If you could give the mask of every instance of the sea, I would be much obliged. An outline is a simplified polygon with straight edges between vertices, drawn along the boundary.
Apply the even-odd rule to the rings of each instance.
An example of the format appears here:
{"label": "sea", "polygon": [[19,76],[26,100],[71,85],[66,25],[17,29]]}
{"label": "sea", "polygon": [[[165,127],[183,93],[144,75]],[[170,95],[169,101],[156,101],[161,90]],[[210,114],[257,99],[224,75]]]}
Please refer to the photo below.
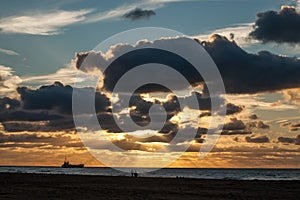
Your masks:
{"label": "sea", "polygon": [[[139,168],[134,170],[138,172],[140,177],[154,177],[177,178],[185,178],[208,179],[219,179],[242,180],[300,180],[300,169],[231,169],[199,168],[164,168],[155,170]],[[25,173],[48,174],[56,174],[79,175],[92,175],[115,176],[131,176],[130,173],[131,169],[126,169],[121,171],[111,168],[96,167],[74,168],[49,167],[15,166],[0,166],[0,173]],[[144,171],[148,171],[147,173],[143,173]]]}

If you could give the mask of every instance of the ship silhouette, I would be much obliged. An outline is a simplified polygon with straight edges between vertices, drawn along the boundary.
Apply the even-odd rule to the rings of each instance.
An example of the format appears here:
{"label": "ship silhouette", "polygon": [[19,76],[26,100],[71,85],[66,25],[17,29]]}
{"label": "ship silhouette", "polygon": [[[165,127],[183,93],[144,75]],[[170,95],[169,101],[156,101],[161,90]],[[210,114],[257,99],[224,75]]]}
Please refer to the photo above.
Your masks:
{"label": "ship silhouette", "polygon": [[67,161],[66,157],[65,160],[63,164],[60,166],[63,168],[84,168],[84,164],[72,164],[68,161]]}

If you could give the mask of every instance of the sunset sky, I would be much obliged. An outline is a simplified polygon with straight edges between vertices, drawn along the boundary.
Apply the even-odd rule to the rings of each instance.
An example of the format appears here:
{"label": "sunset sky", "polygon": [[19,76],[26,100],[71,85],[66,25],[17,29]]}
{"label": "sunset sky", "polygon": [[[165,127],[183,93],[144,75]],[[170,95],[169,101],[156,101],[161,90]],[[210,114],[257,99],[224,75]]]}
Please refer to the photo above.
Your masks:
{"label": "sunset sky", "polygon": [[[176,153],[178,145],[174,147],[167,144],[180,128],[186,133],[196,130],[198,135],[190,141],[190,148],[168,167],[233,168],[300,168],[300,1],[288,0],[137,0],[124,1],[40,0],[17,1],[13,0],[2,0],[0,11],[0,165],[60,166],[66,156],[73,163],[83,162],[87,166],[103,166],[83,145],[76,131],[72,114],[72,91],[76,81],[83,83],[89,82],[97,71],[101,71],[101,62],[108,62],[116,58],[126,49],[136,49],[145,41],[132,44],[119,43],[115,46],[106,47],[107,52],[96,52],[92,51],[98,44],[111,36],[130,29],[145,27],[163,27],[183,33],[185,38],[195,39],[209,54],[218,68],[223,79],[227,96],[213,96],[228,107],[224,127],[214,149],[204,158],[198,158],[199,149],[205,141],[207,124],[211,117],[210,98],[206,96],[201,80],[193,80],[200,110],[190,107],[179,110],[176,99],[188,101],[192,94],[184,94],[184,89],[180,88],[183,95],[176,98],[170,92],[160,91],[138,94],[132,97],[130,111],[131,116],[138,125],[149,123],[149,108],[155,104],[163,106],[167,112],[167,120],[163,130],[122,131],[114,123],[113,116],[123,119],[129,113],[112,113],[110,104],[121,99],[121,93],[116,100],[109,93],[113,80],[124,71],[125,63],[122,69],[106,73],[101,80],[104,86],[97,88],[95,100],[96,115],[102,130],[90,129],[86,130],[94,136],[106,135],[116,145],[128,152],[142,157],[164,146],[169,146],[170,153],[151,158],[151,167],[159,166],[160,162]],[[88,148],[97,150],[100,155],[112,158],[115,167],[121,160],[114,159],[117,153],[106,148],[106,143],[97,143],[97,138],[92,138]],[[170,45],[181,38],[175,37],[154,39],[160,44]],[[87,55],[100,62],[92,65],[80,66]],[[193,73],[183,66],[182,71],[193,78]],[[152,136],[145,138],[134,138],[137,133]],[[91,89],[83,86],[80,91],[85,94]],[[136,163],[143,167],[149,167],[146,163]],[[188,118],[181,119],[184,114],[188,113]],[[204,123],[190,119],[195,117]]]}

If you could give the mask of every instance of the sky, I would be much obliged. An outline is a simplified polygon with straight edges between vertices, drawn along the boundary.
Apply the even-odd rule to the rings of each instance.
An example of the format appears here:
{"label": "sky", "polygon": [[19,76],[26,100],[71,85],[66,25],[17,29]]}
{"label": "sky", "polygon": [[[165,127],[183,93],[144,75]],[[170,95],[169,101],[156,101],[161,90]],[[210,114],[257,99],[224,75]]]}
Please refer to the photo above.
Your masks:
{"label": "sky", "polygon": [[[163,160],[171,161],[167,167],[232,168],[300,168],[300,78],[300,2],[295,0],[145,0],[119,1],[46,0],[42,1],[34,0],[22,1],[2,0],[0,11],[0,145],[1,165],[59,166],[66,156],[72,163],[84,162],[86,166],[123,166],[159,167]],[[216,65],[223,79],[227,95],[209,96],[202,79],[194,76],[193,71],[187,67],[178,70],[191,79],[193,93],[186,93],[187,89],[178,84],[165,71],[154,75],[170,81],[180,90],[180,97],[160,88],[148,86],[152,92],[142,91],[131,96],[129,110],[113,113],[112,104],[118,102],[129,94],[124,91],[120,92],[117,97],[111,95],[112,87],[117,79],[136,61],[123,60],[123,65],[104,72],[103,66],[130,50],[137,50],[144,45],[152,45],[150,41],[139,41],[147,38],[142,38],[131,45],[119,38],[120,42],[101,51],[94,51],[97,45],[113,35],[132,29],[145,27],[158,27],[170,29],[182,33],[186,39],[195,41],[205,49]],[[72,92],[78,89],[79,93],[87,96],[91,91],[95,92],[95,115],[101,126],[101,130],[95,128],[79,127],[90,137],[88,142],[82,142],[79,129],[75,126],[72,111]],[[226,111],[225,122],[223,128],[210,130],[220,134],[214,148],[203,158],[199,158],[199,149],[209,140],[209,123],[216,114],[212,113],[211,102],[214,98]],[[166,121],[162,129],[121,130],[113,119],[122,120],[129,117],[138,125],[144,126],[151,122],[148,110],[154,105],[158,105],[166,109]],[[169,143],[179,130],[188,135],[196,131],[196,136],[190,140],[174,145]],[[181,39],[173,35],[168,38],[156,38],[156,43],[162,46],[172,46]],[[194,96],[198,101],[200,106],[179,108],[178,101],[189,102]],[[124,151],[120,153],[111,149],[106,141],[101,139],[102,134]],[[94,88],[85,87],[95,78],[100,80],[101,84]],[[154,152],[161,148],[167,148],[168,152],[160,154]],[[183,62],[170,59],[171,66]],[[190,145],[185,152],[180,152],[181,146]],[[108,159],[107,163],[97,160],[98,156]],[[142,63],[149,52],[142,52]],[[143,73],[135,80],[144,80]],[[85,117],[91,113],[78,113]],[[161,53],[150,52],[155,57]],[[82,87],[76,88],[77,80]],[[127,155],[135,155],[136,160]],[[99,71],[104,76],[97,76]],[[165,59],[172,55],[166,54]],[[179,157],[173,158],[176,153]]]}

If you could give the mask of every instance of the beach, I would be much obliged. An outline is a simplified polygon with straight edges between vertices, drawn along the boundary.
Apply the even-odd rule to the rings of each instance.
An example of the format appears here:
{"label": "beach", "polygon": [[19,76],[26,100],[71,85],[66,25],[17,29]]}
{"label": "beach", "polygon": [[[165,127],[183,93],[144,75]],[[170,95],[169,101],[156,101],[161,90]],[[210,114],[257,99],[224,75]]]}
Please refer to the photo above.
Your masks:
{"label": "beach", "polygon": [[202,199],[299,199],[300,181],[275,181],[253,180],[217,180],[199,179],[177,178],[158,178],[140,177],[136,178],[123,176],[101,176],[77,175],[32,174],[11,173],[0,173],[0,180],[1,184],[0,191],[0,199],[94,199],[107,200],[112,199],[116,200],[121,199],[160,199],[164,200],[169,199],[175,200]]}

